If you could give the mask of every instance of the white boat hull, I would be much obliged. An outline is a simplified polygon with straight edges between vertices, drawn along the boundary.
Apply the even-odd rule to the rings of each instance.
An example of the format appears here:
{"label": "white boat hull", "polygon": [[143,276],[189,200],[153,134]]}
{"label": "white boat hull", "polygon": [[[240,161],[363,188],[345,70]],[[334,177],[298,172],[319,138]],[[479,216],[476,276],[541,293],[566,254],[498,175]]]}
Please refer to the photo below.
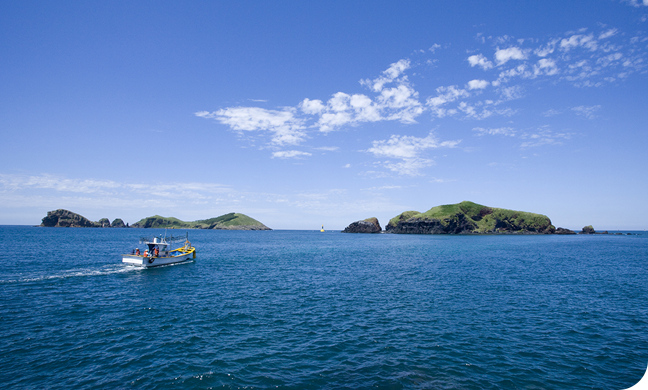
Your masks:
{"label": "white boat hull", "polygon": [[183,262],[195,258],[193,250],[192,252],[180,255],[175,256],[157,257],[147,257],[135,255],[123,255],[123,263],[144,268],[148,268],[166,265]]}

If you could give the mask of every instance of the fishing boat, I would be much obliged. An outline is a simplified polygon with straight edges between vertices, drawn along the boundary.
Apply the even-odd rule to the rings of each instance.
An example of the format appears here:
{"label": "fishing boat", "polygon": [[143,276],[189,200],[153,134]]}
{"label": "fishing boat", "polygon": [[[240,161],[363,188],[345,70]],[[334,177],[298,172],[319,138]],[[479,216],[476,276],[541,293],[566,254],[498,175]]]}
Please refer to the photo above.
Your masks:
{"label": "fishing boat", "polygon": [[[159,237],[149,238],[144,237],[140,239],[140,244],[146,245],[142,253],[139,248],[134,249],[131,254],[126,254],[122,255],[122,259],[123,263],[136,266],[147,268],[177,263],[187,261],[196,258],[196,251],[189,241],[187,232],[187,237],[168,237],[160,235]],[[184,239],[184,243],[176,249],[171,249],[173,243],[181,243]]]}

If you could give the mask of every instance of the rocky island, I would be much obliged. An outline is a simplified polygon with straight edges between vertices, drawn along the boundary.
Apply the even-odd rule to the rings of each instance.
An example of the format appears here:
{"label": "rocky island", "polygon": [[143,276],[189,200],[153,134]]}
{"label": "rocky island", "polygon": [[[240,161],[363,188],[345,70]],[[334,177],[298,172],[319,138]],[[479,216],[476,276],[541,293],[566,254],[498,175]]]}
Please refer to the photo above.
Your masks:
{"label": "rocky island", "polygon": [[120,218],[116,219],[111,223],[106,217],[97,222],[88,220],[88,219],[76,213],[63,209],[58,209],[53,211],[49,211],[46,216],[42,220],[41,226],[46,227],[127,227]]}
{"label": "rocky island", "polygon": [[171,217],[168,218],[157,215],[145,218],[129,226],[129,223],[124,224],[123,219],[117,218],[111,223],[107,218],[103,218],[96,222],[88,219],[76,213],[62,209],[47,212],[47,216],[43,218],[40,226],[45,227],[110,227],[115,228],[119,227],[156,228],[199,229],[232,230],[272,230],[260,222],[243,214],[237,213],[231,213],[209,219],[187,222]]}
{"label": "rocky island", "polygon": [[[568,229],[560,228],[556,229],[547,216],[541,214],[490,207],[466,201],[460,203],[437,206],[423,213],[416,211],[406,211],[391,219],[385,229],[387,233],[402,234],[576,234]],[[367,220],[354,222],[347,227],[344,232],[372,233],[380,232],[380,225],[375,217]],[[378,230],[374,228],[369,231],[370,220],[375,220]]]}
{"label": "rocky island", "polygon": [[346,233],[380,233],[382,230],[377,218],[373,217],[361,221],[357,221],[352,223],[346,228],[341,232]]}
{"label": "rocky island", "polygon": [[386,228],[387,232],[402,234],[459,234],[482,233],[553,234],[556,230],[547,216],[534,213],[485,206],[464,200],[462,203],[437,206],[423,213],[417,213],[413,211],[409,211],[392,218]]}

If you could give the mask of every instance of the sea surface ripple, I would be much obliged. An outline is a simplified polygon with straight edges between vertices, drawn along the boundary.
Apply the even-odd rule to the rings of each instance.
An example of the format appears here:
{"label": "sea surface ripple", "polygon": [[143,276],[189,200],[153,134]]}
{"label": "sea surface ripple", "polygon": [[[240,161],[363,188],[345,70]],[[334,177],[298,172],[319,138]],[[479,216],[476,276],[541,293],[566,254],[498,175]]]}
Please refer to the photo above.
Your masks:
{"label": "sea surface ripple", "polygon": [[0,380],[4,388],[91,389],[190,389],[227,388],[331,389],[348,388],[423,389],[626,389],[641,380],[648,361],[648,235],[544,236],[479,236],[371,235],[308,231],[188,231],[197,252],[196,261],[145,270],[121,264],[120,253],[130,253],[142,235],[165,234],[160,229],[77,229],[0,226],[0,328]]}

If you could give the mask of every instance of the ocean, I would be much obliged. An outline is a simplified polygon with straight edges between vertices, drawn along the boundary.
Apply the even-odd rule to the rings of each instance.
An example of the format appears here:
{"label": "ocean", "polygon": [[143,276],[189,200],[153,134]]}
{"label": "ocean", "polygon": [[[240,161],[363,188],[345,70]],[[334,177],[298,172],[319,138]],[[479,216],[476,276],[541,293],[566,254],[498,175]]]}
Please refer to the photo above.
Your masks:
{"label": "ocean", "polygon": [[120,255],[138,247],[139,237],[166,234],[160,229],[43,228],[23,226],[0,226],[0,384],[7,389],[367,389],[627,389],[642,379],[648,365],[648,233],[639,231],[632,235],[497,235],[469,236],[369,234],[309,231],[227,231],[189,230],[189,238],[198,251],[196,261],[146,270],[122,265]]}

